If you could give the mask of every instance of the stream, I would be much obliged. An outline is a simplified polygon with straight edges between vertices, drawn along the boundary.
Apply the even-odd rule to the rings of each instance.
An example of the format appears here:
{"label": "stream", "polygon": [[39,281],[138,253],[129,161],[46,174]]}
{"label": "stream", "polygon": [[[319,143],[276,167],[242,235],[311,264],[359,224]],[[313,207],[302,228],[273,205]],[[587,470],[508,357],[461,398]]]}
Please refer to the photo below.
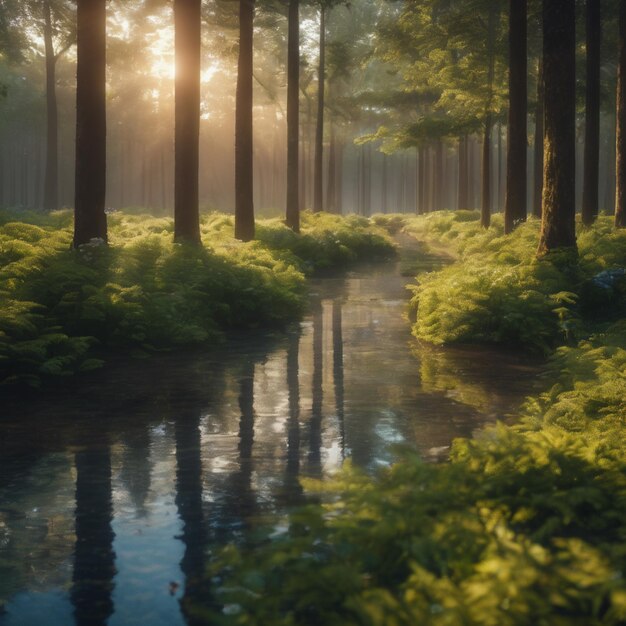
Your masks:
{"label": "stream", "polygon": [[251,530],[280,516],[304,498],[299,482],[301,475],[322,478],[338,470],[346,458],[370,473],[391,463],[407,446],[433,462],[445,459],[453,438],[470,437],[485,424],[511,417],[524,398],[540,388],[541,363],[517,355],[480,348],[444,349],[422,346],[412,338],[406,314],[407,282],[395,262],[311,282],[311,312],[289,333],[238,334],[217,351],[196,351],[121,362],[46,394],[4,401],[0,427],[0,625],[10,626],[93,624],[171,626],[186,624],[179,600],[193,592],[210,548],[241,539]]}

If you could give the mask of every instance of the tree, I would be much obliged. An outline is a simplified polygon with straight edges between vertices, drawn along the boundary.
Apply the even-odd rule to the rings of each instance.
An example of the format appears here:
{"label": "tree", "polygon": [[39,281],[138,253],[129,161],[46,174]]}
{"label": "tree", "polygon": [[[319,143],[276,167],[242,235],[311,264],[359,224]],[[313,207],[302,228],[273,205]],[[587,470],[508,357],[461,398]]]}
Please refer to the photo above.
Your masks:
{"label": "tree", "polygon": [[323,0],[320,4],[319,48],[318,81],[317,114],[315,137],[314,175],[313,190],[313,208],[315,212],[323,211],[323,149],[324,127],[325,85],[325,61],[326,17],[327,3]]}
{"label": "tree", "polygon": [[175,187],[174,195],[175,241],[200,244],[199,207],[199,145],[200,99],[201,35],[201,0],[174,0],[176,73],[175,82]]}
{"label": "tree", "polygon": [[107,242],[107,225],[105,211],[106,173],[106,0],[77,0],[77,82],[76,105],[76,151],[74,247],[89,243],[95,239]]}
{"label": "tree", "polygon": [[615,226],[619,228],[626,228],[626,0],[619,0],[619,47],[616,108],[616,193]]}
{"label": "tree", "polygon": [[249,241],[254,238],[255,232],[253,194],[253,34],[254,0],[239,0],[239,54],[236,99],[235,154],[235,236],[242,241]]}
{"label": "tree", "polygon": [[505,233],[510,233],[518,223],[526,220],[526,185],[527,179],[526,168],[527,131],[527,0],[509,0],[509,102],[508,125],[507,182],[507,188],[504,215],[504,223]]}
{"label": "tree", "polygon": [[59,29],[59,23],[67,28],[71,13],[63,3],[54,3],[50,0],[43,0],[43,35],[45,52],[46,80],[46,150],[44,182],[44,194],[43,203],[44,209],[50,211],[59,208],[58,189],[58,112],[56,88],[56,67],[59,59],[73,44],[75,40],[75,34],[71,28],[61,32],[60,48],[55,51],[55,35]]}
{"label": "tree", "polygon": [[300,71],[300,37],[299,14],[299,0],[289,0],[288,21],[287,90],[287,179],[286,224],[297,233],[300,229],[299,182],[299,93]]}
{"label": "tree", "polygon": [[544,133],[544,183],[542,203],[542,223],[538,253],[542,255],[558,248],[576,248],[575,221],[575,79],[576,13],[575,0],[543,0],[543,51],[545,128]]}
{"label": "tree", "polygon": [[602,33],[600,0],[586,0],[586,91],[585,124],[584,168],[583,177],[582,220],[584,225],[591,225],[595,220],[598,214],[600,122],[600,97],[601,37]]}

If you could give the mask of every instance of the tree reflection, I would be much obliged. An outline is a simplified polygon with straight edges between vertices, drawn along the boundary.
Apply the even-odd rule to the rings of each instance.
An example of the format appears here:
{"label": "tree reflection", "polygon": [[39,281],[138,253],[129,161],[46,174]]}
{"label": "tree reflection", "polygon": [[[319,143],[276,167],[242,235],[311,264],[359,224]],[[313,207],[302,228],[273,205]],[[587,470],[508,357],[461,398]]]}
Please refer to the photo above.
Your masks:
{"label": "tree reflection", "polygon": [[150,490],[152,466],[150,459],[150,429],[148,423],[141,421],[132,426],[123,436],[124,450],[122,460],[121,479],[128,491],[138,516],[143,518],[146,514],[145,503]]}
{"label": "tree reflection", "polygon": [[113,613],[114,609],[112,598],[113,580],[115,573],[115,555],[113,551],[114,533],[111,526],[113,512],[112,499],[110,446],[106,445],[88,446],[75,453],[76,481],[76,499],[75,522],[76,543],[74,557],[73,583],[70,594],[77,626],[87,625],[91,626],[104,625]]}
{"label": "tree reflection", "polygon": [[300,427],[300,400],[299,377],[299,357],[300,333],[289,334],[287,352],[287,380],[289,415],[287,425],[287,459],[285,475],[284,490],[287,500],[298,501],[303,492],[299,482],[300,464],[300,442],[301,438]]}
{"label": "tree reflection", "polygon": [[332,328],[333,350],[333,377],[335,396],[335,401],[336,411],[339,427],[342,458],[345,458],[345,420],[344,407],[345,403],[344,386],[343,342],[342,323],[342,304],[340,300],[334,299],[332,307]]}
{"label": "tree reflection", "polygon": [[322,439],[321,435],[323,400],[323,308],[321,300],[317,299],[313,303],[313,364],[312,387],[312,403],[311,418],[309,424],[309,472],[312,476],[321,477],[321,451]]}

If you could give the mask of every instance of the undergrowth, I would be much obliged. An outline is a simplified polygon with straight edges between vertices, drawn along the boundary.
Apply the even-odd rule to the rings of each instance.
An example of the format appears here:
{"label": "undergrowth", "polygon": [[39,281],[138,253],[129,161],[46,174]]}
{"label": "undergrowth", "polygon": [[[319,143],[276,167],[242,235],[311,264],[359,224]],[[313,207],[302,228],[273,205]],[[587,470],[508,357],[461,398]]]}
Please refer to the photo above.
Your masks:
{"label": "undergrowth", "polygon": [[223,329],[276,326],[299,317],[305,304],[304,274],[332,267],[345,267],[350,261],[392,255],[395,249],[384,233],[364,222],[325,215],[304,216],[302,235],[296,235],[275,221],[259,225],[259,241],[243,244],[232,239],[233,221],[228,215],[210,214],[202,222],[203,247],[197,248],[172,243],[173,224],[171,219],[116,213],[109,216],[110,246],[89,245],[71,251],[71,213],[61,211],[48,215],[1,211],[0,222],[0,383],[25,383],[36,386],[47,376],[62,376],[99,367],[109,351],[141,355],[154,351],[218,340]]}
{"label": "undergrowth", "polygon": [[416,319],[413,330],[418,338],[434,344],[455,343],[487,343],[510,345],[546,354],[563,342],[574,343],[588,333],[590,325],[617,318],[626,310],[626,282],[620,272],[626,265],[626,233],[613,231],[608,217],[601,217],[594,227],[581,232],[578,239],[579,257],[559,252],[540,259],[536,258],[539,222],[534,219],[520,226],[510,235],[504,237],[501,216],[494,216],[493,227],[486,231],[480,227],[477,214],[469,211],[441,212],[407,220],[405,228],[412,235],[454,255],[458,260],[440,271],[419,276],[411,303]]}

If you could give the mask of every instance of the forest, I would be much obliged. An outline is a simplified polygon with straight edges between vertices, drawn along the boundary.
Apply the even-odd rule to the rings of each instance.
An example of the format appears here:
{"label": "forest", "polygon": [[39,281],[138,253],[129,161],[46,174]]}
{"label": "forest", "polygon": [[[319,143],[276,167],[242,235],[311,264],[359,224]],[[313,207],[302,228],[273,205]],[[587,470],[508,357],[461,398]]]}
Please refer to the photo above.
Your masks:
{"label": "forest", "polygon": [[588,626],[626,623],[626,0],[0,0],[0,460],[0,625],[303,626]]}

